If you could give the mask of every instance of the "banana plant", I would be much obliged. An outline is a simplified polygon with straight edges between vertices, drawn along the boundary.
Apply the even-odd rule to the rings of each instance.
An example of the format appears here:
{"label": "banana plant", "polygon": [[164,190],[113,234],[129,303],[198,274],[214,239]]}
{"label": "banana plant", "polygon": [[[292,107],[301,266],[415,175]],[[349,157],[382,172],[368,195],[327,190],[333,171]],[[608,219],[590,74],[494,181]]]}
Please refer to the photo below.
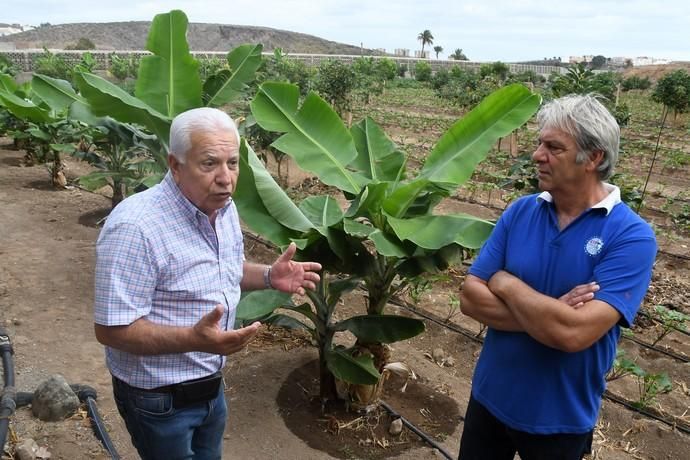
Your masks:
{"label": "banana plant", "polygon": [[[469,178],[479,162],[485,158],[494,142],[525,123],[540,106],[541,98],[521,85],[511,85],[498,90],[449,128],[428,155],[422,169],[413,177],[408,177],[406,156],[372,119],[366,118],[348,129],[334,110],[314,92],[309,94],[299,106],[299,88],[288,83],[267,82],[261,85],[251,104],[252,115],[263,129],[283,134],[271,146],[292,157],[301,168],[316,175],[323,183],[340,191],[347,204],[343,208],[332,195],[310,196],[297,205],[282,191],[247,144],[240,145],[241,171],[236,192],[236,203],[243,220],[250,228],[281,247],[295,241],[301,258],[320,261],[324,268],[323,282],[309,296],[312,305],[286,306],[306,318],[299,325],[313,331],[319,349],[321,368],[321,396],[325,399],[336,399],[335,378],[356,385],[379,385],[382,371],[390,357],[386,344],[412,337],[423,331],[423,323],[415,319],[385,314],[385,307],[392,296],[417,275],[444,270],[461,256],[463,248],[478,249],[494,228],[491,222],[466,214],[444,215],[433,214],[435,206]],[[365,288],[366,314],[337,322],[333,322],[333,313],[342,295],[360,284]],[[352,332],[358,340],[354,346],[344,347],[333,341],[334,335],[345,330]],[[295,324],[296,318],[284,315],[278,310],[268,317],[269,321]],[[248,307],[244,317],[255,318],[267,314],[266,308]]]}
{"label": "banana plant", "polygon": [[191,55],[186,37],[188,18],[182,10],[173,10],[168,13],[159,14],[154,17],[145,47],[153,54],[141,58],[134,97],[114,84],[95,74],[86,72],[76,72],[74,78],[81,95],[87,101],[90,112],[99,117],[109,116],[122,123],[138,125],[146,129],[157,137],[160,145],[153,151],[158,173],[150,183],[159,181],[167,170],[167,161],[169,129],[173,118],[180,113],[190,109],[204,106],[220,107],[230,102],[243,93],[261,63],[262,44],[241,45],[228,53],[227,62],[229,69],[225,68],[212,75],[203,83],[198,72],[199,62]]}
{"label": "banana plant", "polygon": [[[0,104],[13,115],[25,123],[24,133],[27,137],[27,152],[30,160],[37,160],[42,163],[49,162],[48,167],[53,185],[60,188],[66,184],[61,156],[65,142],[70,142],[75,138],[79,136],[82,126],[74,120],[67,118],[67,107],[78,98],[68,82],[36,74],[28,85],[17,85],[9,75],[0,75]],[[65,104],[65,99],[69,99],[69,104]]]}

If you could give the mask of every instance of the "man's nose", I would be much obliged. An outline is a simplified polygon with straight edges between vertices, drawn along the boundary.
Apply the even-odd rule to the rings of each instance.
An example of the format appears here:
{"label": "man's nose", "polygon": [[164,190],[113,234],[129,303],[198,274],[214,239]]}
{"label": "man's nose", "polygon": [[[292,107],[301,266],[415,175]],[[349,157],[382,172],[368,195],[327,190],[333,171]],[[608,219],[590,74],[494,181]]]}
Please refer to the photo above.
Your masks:
{"label": "man's nose", "polygon": [[546,153],[546,148],[542,145],[544,144],[539,144],[535,150],[532,155],[532,160],[536,162],[544,161]]}
{"label": "man's nose", "polygon": [[222,164],[219,171],[216,177],[216,182],[222,185],[229,185],[232,181],[232,171],[226,164]]}

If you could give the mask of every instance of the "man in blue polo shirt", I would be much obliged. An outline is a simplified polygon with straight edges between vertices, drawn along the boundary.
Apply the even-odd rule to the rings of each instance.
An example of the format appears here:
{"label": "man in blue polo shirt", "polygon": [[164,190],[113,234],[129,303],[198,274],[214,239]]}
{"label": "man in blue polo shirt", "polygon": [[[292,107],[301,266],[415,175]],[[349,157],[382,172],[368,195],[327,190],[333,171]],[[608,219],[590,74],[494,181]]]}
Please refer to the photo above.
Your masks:
{"label": "man in blue polo shirt", "polygon": [[630,327],[647,290],[657,247],[651,227],[621,201],[619,188],[603,182],[610,177],[617,160],[620,132],[617,122],[595,96],[567,96],[547,104],[539,111],[539,144],[532,157],[537,165],[540,194],[523,197],[511,205],[503,214],[467,275],[461,295],[463,313],[489,326],[476,368],[460,448],[460,459],[512,459],[517,451],[523,460],[543,459],[576,460],[589,453],[607,373],[614,359],[621,326]]}

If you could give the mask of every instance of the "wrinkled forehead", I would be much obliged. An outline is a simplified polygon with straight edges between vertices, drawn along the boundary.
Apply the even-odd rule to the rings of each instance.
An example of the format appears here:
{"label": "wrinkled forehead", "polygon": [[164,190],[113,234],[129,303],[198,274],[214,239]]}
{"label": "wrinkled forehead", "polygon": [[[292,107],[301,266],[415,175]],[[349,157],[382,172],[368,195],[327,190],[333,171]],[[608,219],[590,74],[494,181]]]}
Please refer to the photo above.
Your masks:
{"label": "wrinkled forehead", "polygon": [[206,153],[210,154],[219,155],[223,154],[230,155],[236,155],[239,151],[239,141],[233,131],[229,130],[218,129],[213,131],[199,131],[191,133],[190,138],[192,148],[190,153],[197,154],[202,154]]}

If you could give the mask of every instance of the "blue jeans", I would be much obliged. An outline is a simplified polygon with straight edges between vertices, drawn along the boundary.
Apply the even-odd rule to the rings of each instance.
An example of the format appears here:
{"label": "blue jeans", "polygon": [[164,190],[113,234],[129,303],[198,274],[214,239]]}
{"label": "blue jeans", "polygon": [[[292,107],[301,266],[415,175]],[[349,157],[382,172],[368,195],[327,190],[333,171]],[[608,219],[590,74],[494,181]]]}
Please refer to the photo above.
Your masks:
{"label": "blue jeans", "polygon": [[172,394],[145,391],[132,387],[113,377],[114,400],[129,432],[134,446],[143,460],[220,460],[222,453],[222,442],[227,413],[227,408],[222,383],[215,399],[190,405],[182,408],[174,408]]}

